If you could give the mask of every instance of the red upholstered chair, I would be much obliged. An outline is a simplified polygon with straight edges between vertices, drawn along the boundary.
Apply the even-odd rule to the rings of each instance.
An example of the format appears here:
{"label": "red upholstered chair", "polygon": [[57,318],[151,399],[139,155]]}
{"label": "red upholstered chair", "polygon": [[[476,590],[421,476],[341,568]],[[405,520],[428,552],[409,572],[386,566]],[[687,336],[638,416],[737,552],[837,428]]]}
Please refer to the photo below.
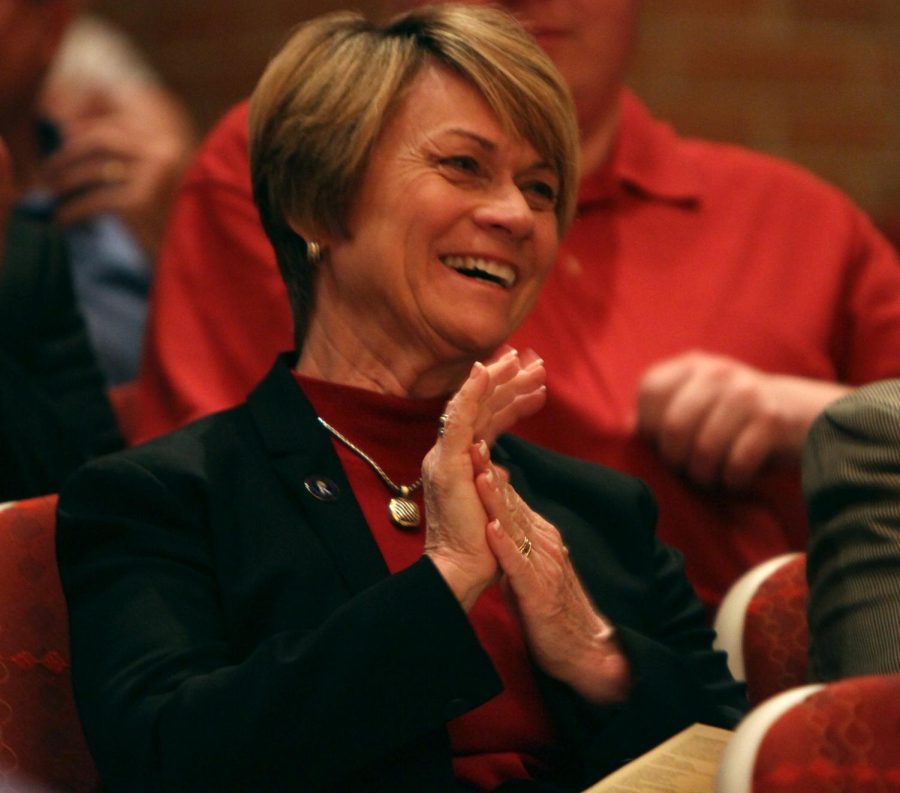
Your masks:
{"label": "red upholstered chair", "polygon": [[100,788],[75,709],[70,676],[67,610],[56,567],[54,538],[56,495],[0,504],[0,791],[89,793]]}
{"label": "red upholstered chair", "polygon": [[801,553],[783,555],[767,561],[750,570],[735,583],[724,598],[716,616],[715,627],[717,632],[716,647],[727,651],[729,667],[736,679],[746,681],[750,703],[756,704],[781,691],[801,685],[807,681],[809,636],[806,612],[808,589],[805,571],[806,555]]}
{"label": "red upholstered chair", "polygon": [[809,685],[777,694],[752,711],[739,726],[724,752],[717,779],[716,793],[895,793],[900,792],[900,674],[849,678],[826,684]]}

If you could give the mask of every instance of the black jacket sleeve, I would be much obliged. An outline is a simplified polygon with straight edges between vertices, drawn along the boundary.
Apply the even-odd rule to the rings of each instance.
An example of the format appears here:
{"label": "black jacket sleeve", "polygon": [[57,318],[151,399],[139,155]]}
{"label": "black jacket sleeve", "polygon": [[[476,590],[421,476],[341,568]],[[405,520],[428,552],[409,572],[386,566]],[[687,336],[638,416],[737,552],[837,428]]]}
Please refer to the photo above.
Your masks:
{"label": "black jacket sleeve", "polygon": [[68,261],[63,241],[51,227],[13,216],[10,223],[6,251],[0,270],[0,500],[28,497],[58,490],[67,475],[81,463],[94,456],[121,448],[123,444],[105,389],[105,385],[72,291]]}
{"label": "black jacket sleeve", "polygon": [[633,685],[627,702],[611,708],[601,708],[578,702],[573,709],[575,717],[572,729],[579,743],[586,779],[599,779],[631,759],[639,756],[695,722],[733,729],[749,708],[743,684],[735,682],[727,667],[724,654],[711,648],[713,633],[706,625],[706,613],[685,577],[680,553],[657,543],[654,555],[655,574],[654,593],[658,619],[654,630],[638,630],[621,624],[617,626],[617,638],[631,665]]}
{"label": "black jacket sleeve", "polygon": [[[254,592],[254,573],[231,582],[220,579],[230,564],[209,528],[204,494],[190,480],[162,476],[116,454],[90,464],[71,478],[60,497],[58,557],[70,609],[74,685],[81,718],[101,776],[111,791],[192,791],[442,790],[452,779],[444,723],[497,694],[501,684],[457,601],[427,558],[357,594],[350,594],[319,559],[312,538],[307,538],[310,565],[285,586],[296,591],[281,598],[273,576]],[[257,612],[259,623],[280,623],[251,642],[238,635],[236,608]],[[296,603],[272,619],[272,604],[255,598]],[[263,532],[272,512],[260,511],[260,524],[246,529]]]}

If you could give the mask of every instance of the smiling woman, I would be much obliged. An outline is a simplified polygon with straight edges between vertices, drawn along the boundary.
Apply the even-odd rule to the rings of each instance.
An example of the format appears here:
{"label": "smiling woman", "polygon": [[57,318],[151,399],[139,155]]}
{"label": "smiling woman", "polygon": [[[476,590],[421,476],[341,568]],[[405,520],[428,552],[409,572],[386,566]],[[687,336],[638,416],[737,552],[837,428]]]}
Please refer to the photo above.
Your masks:
{"label": "smiling woman", "polygon": [[251,170],[258,207],[292,297],[297,350],[282,357],[244,404],[79,471],[61,494],[58,555],[71,615],[73,671],[84,728],[110,790],[352,791],[577,790],[692,722],[733,725],[746,703],[704,628],[705,615],[684,576],[679,555],[654,540],[652,496],[637,480],[549,453],[503,433],[545,404],[545,367],[535,353],[504,348],[504,340],[526,316],[551,266],[559,236],[571,218],[577,179],[577,134],[571,99],[551,63],[509,16],[488,8],[433,6],[406,13],[379,28],[352,14],[333,14],[302,25],[265,73],[251,102]]}
{"label": "smiling woman", "polygon": [[[367,21],[349,14],[331,15],[304,26],[273,61],[254,93],[251,109],[251,166],[255,197],[291,296],[297,347],[301,348],[311,310],[313,272],[305,265],[305,241],[312,238],[339,259],[338,243],[364,234],[350,220],[380,226],[387,218],[391,229],[378,229],[392,255],[376,254],[385,267],[416,224],[416,196],[406,190],[422,190],[423,198],[437,202],[450,196],[450,189],[439,195],[427,176],[440,176],[460,193],[471,192],[470,205],[489,197],[494,204],[510,206],[508,196],[497,202],[498,191],[511,182],[531,210],[556,220],[558,233],[564,231],[572,217],[577,186],[578,136],[570,95],[548,59],[520,30],[481,25],[477,14],[454,9],[421,39],[411,35],[403,19],[376,37]],[[552,255],[541,220],[540,256]],[[505,149],[511,140],[523,149],[512,163]],[[510,216],[516,234],[527,218]],[[450,251],[445,254],[478,254],[479,250]]]}
{"label": "smiling woman", "polygon": [[462,381],[474,358],[491,354],[526,317],[552,264],[557,244],[559,220],[555,214],[560,178],[552,165],[529,144],[503,130],[481,94],[469,82],[447,67],[428,64],[414,81],[378,139],[349,213],[349,234],[308,231],[310,221],[291,219],[291,224],[304,239],[314,238],[324,251],[316,282],[316,300],[298,369],[311,376],[365,388],[380,387],[399,395],[430,397],[448,394]]}

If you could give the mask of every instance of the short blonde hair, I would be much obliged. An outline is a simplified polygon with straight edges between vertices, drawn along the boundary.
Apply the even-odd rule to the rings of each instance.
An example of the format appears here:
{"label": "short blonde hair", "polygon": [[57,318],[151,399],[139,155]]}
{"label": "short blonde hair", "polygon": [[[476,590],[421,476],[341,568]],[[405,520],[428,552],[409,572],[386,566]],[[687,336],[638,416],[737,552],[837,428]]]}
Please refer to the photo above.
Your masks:
{"label": "short blonde hair", "polygon": [[443,64],[470,81],[486,100],[506,132],[526,141],[555,169],[559,179],[558,201],[555,209],[560,235],[566,230],[574,212],[578,178],[578,136],[575,112],[568,88],[545,53],[511,16],[495,8],[449,4],[415,8],[378,25],[351,11],[323,15],[299,26],[265,71],[252,96],[250,110],[250,163],[254,196],[265,229],[271,241],[290,296],[297,345],[300,349],[314,304],[313,269],[307,261],[307,243],[292,230],[291,222],[313,233],[349,236],[348,219],[373,149],[385,125],[426,63]]}

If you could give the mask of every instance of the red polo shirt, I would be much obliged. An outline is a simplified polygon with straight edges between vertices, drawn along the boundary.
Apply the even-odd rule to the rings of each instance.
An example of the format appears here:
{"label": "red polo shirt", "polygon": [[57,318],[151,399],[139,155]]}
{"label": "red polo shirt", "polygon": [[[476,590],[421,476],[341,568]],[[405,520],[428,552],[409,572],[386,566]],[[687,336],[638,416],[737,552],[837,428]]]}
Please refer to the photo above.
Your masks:
{"label": "red polo shirt", "polygon": [[[531,317],[511,341],[520,347],[533,346],[548,363],[550,403],[516,431],[547,446],[642,476],[659,498],[659,536],[683,550],[689,573],[702,599],[712,609],[731,582],[751,564],[787,550],[805,548],[807,530],[797,471],[768,472],[743,494],[699,489],[670,471],[633,433],[636,387],[648,365],[693,348],[733,356],[763,370],[857,384],[900,374],[900,269],[895,251],[844,195],[796,166],[736,147],[680,138],[668,126],[653,119],[633,95],[624,92],[619,135],[607,167],[583,180],[577,217],[560,250],[556,266]],[[156,277],[138,397],[139,438],[148,438],[210,411],[240,401],[267,370],[278,351],[292,347],[291,319],[285,291],[251,199],[247,159],[247,107],[243,103],[227,114],[203,144],[185,180],[175,208]]]}

